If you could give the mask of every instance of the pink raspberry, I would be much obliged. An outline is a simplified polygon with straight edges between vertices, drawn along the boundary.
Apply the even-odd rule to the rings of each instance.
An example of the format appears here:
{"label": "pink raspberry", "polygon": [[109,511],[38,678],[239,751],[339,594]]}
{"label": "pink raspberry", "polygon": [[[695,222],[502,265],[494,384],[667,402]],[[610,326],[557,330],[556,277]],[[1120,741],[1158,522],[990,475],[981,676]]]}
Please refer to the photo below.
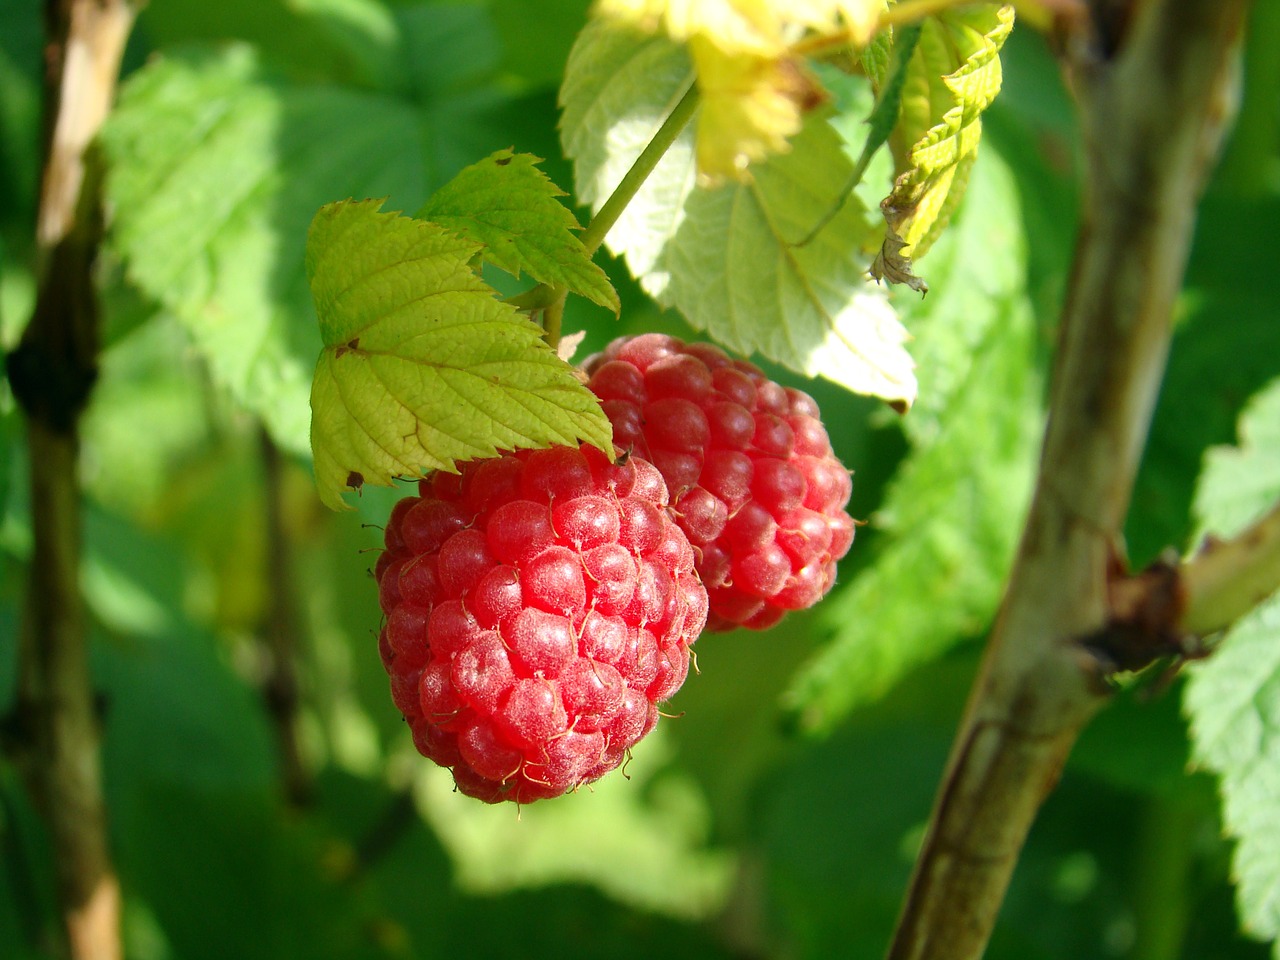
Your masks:
{"label": "pink raspberry", "polygon": [[787,611],[811,607],[832,588],[837,562],[849,550],[854,536],[854,521],[845,509],[852,491],[850,475],[835,457],[815,402],[806,393],[774,383],[750,362],[732,359],[712,343],[687,343],[660,333],[617,339],[583,364],[591,386],[614,426],[614,443],[650,460],[664,476],[671,496],[671,512],[695,549],[697,570],[710,596],[709,630],[725,630],[739,625],[760,630],[776,624]]}
{"label": "pink raspberry", "polygon": [[419,496],[399,500],[392,511],[375,571],[385,623],[379,642],[394,701],[409,723],[419,752],[452,770],[459,791],[484,800],[526,803],[559,795],[611,772],[658,721],[657,705],[677,692],[688,672],[691,646],[706,623],[708,597],[694,570],[694,554],[686,537],[669,517],[667,488],[657,469],[637,456],[612,464],[597,448],[560,446],[460,464],[458,475],[437,472],[419,483]]}

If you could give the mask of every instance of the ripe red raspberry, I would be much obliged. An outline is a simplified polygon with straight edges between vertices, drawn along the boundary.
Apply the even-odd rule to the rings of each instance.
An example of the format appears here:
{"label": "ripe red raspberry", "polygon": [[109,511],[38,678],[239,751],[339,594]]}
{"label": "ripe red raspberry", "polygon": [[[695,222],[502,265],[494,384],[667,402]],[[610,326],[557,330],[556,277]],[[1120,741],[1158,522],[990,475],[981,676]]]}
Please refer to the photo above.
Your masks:
{"label": "ripe red raspberry", "polygon": [[770,381],[754,364],[729,358],[720,348],[708,343],[686,343],[665,334],[620,338],[584,363],[590,386],[613,424],[615,444],[650,460],[661,472],[671,493],[671,512],[694,546],[698,571],[711,599],[708,629],[725,630],[738,625],[762,630],[778,622],[787,611],[811,607],[831,589],[838,561],[850,549],[855,523],[845,509],[851,493],[850,475],[835,457],[815,402],[806,394]]}
{"label": "ripe red raspberry", "polygon": [[410,724],[419,752],[452,770],[459,791],[488,802],[504,800],[526,803],[563,794],[614,769],[658,721],[657,704],[675,694],[688,674],[689,648],[706,623],[707,595],[693,570],[694,554],[685,536],[667,515],[667,488],[656,468],[636,456],[612,465],[600,450],[562,446],[459,464],[460,474],[437,473],[419,483],[419,496],[402,499],[393,508],[375,573],[385,620],[379,644],[395,703]]}

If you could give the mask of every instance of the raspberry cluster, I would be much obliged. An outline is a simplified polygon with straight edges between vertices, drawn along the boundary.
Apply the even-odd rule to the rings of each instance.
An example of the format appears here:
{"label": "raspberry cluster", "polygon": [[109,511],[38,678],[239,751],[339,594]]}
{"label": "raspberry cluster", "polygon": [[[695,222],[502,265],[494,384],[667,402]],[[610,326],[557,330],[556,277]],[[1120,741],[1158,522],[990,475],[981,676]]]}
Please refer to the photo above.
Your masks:
{"label": "raspberry cluster", "polygon": [[375,569],[385,624],[378,641],[395,703],[411,726],[417,749],[452,771],[459,791],[488,802],[507,800],[525,803],[562,794],[613,770],[658,721],[657,704],[675,694],[688,674],[689,649],[707,620],[707,595],[694,571],[694,550],[668,515],[668,489],[657,469],[637,457],[611,462],[593,447],[556,447],[459,464],[459,475],[438,472],[419,484],[419,495],[398,501],[385,530],[386,548]]}
{"label": "raspberry cluster", "polygon": [[790,611],[812,606],[831,589],[838,561],[850,549],[855,525],[845,508],[851,494],[851,477],[834,455],[815,402],[806,393],[771,382],[754,364],[729,357],[712,343],[686,343],[661,333],[618,339],[583,364],[591,387],[613,424],[615,444],[653,462],[670,489],[672,515],[695,548],[698,572],[711,598],[708,629],[723,630],[738,626],[764,630]]}

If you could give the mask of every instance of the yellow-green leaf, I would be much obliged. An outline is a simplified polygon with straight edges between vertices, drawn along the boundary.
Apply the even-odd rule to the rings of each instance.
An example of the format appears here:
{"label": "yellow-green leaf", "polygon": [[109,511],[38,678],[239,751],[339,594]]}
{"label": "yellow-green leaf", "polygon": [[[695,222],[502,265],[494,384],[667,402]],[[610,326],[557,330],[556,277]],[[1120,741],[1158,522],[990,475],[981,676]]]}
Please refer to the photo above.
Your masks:
{"label": "yellow-green leaf", "polygon": [[690,39],[689,48],[697,72],[699,91],[702,98],[697,127],[697,157],[699,173],[713,182],[726,178],[743,178],[749,165],[788,150],[788,139],[801,128],[803,103],[812,96],[814,84],[789,60],[749,53],[728,53],[701,35]]}
{"label": "yellow-green leaf", "polygon": [[[609,233],[605,243],[625,259],[645,291],[728,348],[746,355],[757,353],[809,375],[825,377],[856,392],[879,396],[900,407],[910,406],[918,390],[906,343],[908,336],[881,288],[866,279],[868,253],[879,241],[877,228],[856,196],[844,201],[853,167],[825,114],[814,112],[796,135],[795,149],[754,166],[752,180],[709,188],[697,182],[693,137],[687,130],[668,150]],[[562,91],[562,136],[566,154],[574,159],[578,195],[598,209],[650,140],[688,83],[691,64],[685,47],[598,20],[581,33],[569,60]],[[805,239],[825,217],[825,227]]]}
{"label": "yellow-green leaf", "polygon": [[566,195],[538,168],[538,157],[504,149],[466,168],[430,197],[417,216],[484,244],[483,258],[516,277],[524,272],[541,283],[558,284],[618,313],[619,299],[603,270],[593,262],[575,232],[580,226],[572,213],[558,198]]}
{"label": "yellow-green leaf", "polygon": [[702,101],[697,134],[698,173],[710,183],[727,178],[746,180],[749,166],[788,150],[788,139],[801,129],[805,112],[823,99],[821,90],[792,46],[798,38],[818,36],[838,37],[841,43],[862,46],[871,39],[885,3],[881,0],[728,0],[718,3],[690,3],[685,0],[603,0],[597,6],[597,16],[618,26],[663,34],[686,47],[696,69],[697,82]]}
{"label": "yellow-green leaf", "polygon": [[895,272],[911,277],[911,262],[923,256],[945,227],[964,192],[981,134],[981,115],[999,91],[1002,78],[999,51],[1013,24],[1013,7],[990,3],[955,8],[926,20],[909,64],[898,124],[891,139],[898,175],[892,191],[882,204],[887,226],[886,246],[872,273],[894,279]]}
{"label": "yellow-green leaf", "polygon": [[434,469],[452,470],[457,461],[495,455],[499,450],[588,441],[607,450],[612,432],[598,402],[542,338],[540,329],[496,296],[469,266],[483,245],[427,222],[380,211],[382,201],[346,201],[321,208],[308,233],[306,265],[324,344],[313,382],[311,442],[321,500],[335,509],[344,506],[341,491],[371,483],[389,486],[395,476],[415,476]]}

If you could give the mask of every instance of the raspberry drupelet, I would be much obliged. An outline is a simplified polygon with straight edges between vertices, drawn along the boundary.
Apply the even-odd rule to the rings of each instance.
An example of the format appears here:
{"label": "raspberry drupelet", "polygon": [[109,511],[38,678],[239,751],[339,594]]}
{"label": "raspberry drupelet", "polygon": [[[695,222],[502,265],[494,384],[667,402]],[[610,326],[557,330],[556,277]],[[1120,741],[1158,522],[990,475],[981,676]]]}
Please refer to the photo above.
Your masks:
{"label": "raspberry drupelet", "polygon": [[846,554],[854,537],[854,521],[845,509],[852,491],[850,475],[835,456],[815,402],[806,393],[771,382],[759,368],[708,343],[688,343],[661,333],[618,339],[583,364],[592,389],[613,424],[615,444],[653,462],[664,478],[670,493],[672,515],[695,549],[697,570],[709,594],[708,630],[727,630],[739,625],[760,630],[776,624],[788,611],[811,607],[829,591],[835,580],[836,562]]}
{"label": "raspberry drupelet", "polygon": [[694,550],[668,514],[668,487],[655,467],[635,456],[613,463],[600,451],[587,445],[527,451],[459,464],[459,474],[438,472],[419,483],[419,495],[402,499],[393,508],[375,571],[385,623],[379,645],[395,702],[410,725],[418,751],[452,771],[459,791],[485,801],[526,803],[562,794],[611,772],[658,721],[657,705],[677,692],[688,672],[691,646],[706,622],[708,597],[694,570]]}

